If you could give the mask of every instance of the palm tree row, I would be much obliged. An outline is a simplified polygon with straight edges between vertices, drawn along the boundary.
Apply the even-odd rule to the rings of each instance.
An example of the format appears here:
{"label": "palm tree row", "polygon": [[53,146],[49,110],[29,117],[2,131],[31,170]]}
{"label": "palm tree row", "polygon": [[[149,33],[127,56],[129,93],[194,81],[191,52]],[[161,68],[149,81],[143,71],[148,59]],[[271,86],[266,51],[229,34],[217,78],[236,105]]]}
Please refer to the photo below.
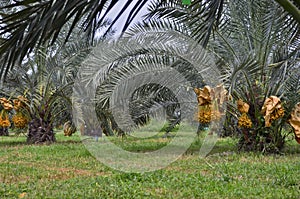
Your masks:
{"label": "palm tree row", "polygon": [[[82,71],[90,74],[82,74],[98,81],[82,81],[91,83],[92,92],[96,93],[98,111],[97,116],[102,121],[101,126],[105,130],[107,135],[114,135],[113,130],[123,134],[112,115],[110,95],[118,82],[142,71],[156,69],[158,63],[169,65],[185,77],[192,87],[203,87],[205,78],[192,71],[193,65],[177,54],[180,52],[185,53],[180,42],[175,39],[183,37],[194,41],[215,55],[218,69],[222,72],[220,78],[234,99],[233,103],[228,104],[228,119],[241,136],[240,146],[245,149],[267,151],[274,151],[282,149],[286,135],[281,133],[283,128],[287,133],[291,128],[286,125],[294,106],[300,101],[299,72],[299,46],[300,40],[299,21],[299,2],[287,0],[265,1],[227,0],[196,0],[189,6],[182,5],[182,1],[155,1],[149,7],[149,13],[143,22],[132,27],[126,32],[120,42],[99,44],[102,50],[101,56],[106,56],[104,62],[108,72],[104,77],[92,70]],[[30,79],[35,90],[26,88],[19,92],[29,91],[32,104],[30,106],[38,111],[32,111],[29,135],[47,135],[53,134],[53,122],[45,118],[54,118],[55,113],[50,110],[58,104],[58,99],[71,94],[64,91],[73,82],[77,67],[83,59],[79,58],[79,62],[68,65],[72,75],[69,80],[63,80],[69,76],[56,72],[45,75],[46,71],[51,71],[56,67],[46,59],[36,60],[30,70],[26,67],[30,58],[29,53],[42,46],[50,47],[52,43],[52,53],[59,52],[58,43],[60,37],[65,41],[76,38],[74,33],[84,31],[89,45],[94,45],[93,40],[96,32],[107,18],[107,13],[116,6],[117,1],[93,1],[22,1],[3,6],[1,10],[11,14],[7,15],[2,14],[1,23],[1,36],[2,40],[0,48],[3,63],[1,75],[8,81],[20,83],[18,78]],[[271,96],[277,96],[281,99],[285,112],[284,116],[273,122],[271,127],[265,125],[265,116],[261,112],[264,102]],[[148,92],[154,92],[154,98],[143,101],[140,105],[147,109],[155,104],[163,101],[167,97],[158,97],[173,95],[160,88],[153,89],[150,84],[138,92],[141,96]],[[240,99],[249,106],[246,119],[251,121],[251,125],[241,125],[236,129],[237,123],[241,124],[241,118],[246,115],[240,113],[235,104]],[[136,121],[136,125],[143,123],[147,120],[148,112],[133,109],[131,117]],[[139,10],[145,5],[147,1],[138,1],[132,9],[123,29],[125,30]],[[118,20],[131,1],[129,1],[109,25],[108,30],[112,28],[113,24]],[[147,38],[153,37],[160,41],[155,47],[147,45]],[[15,78],[8,72],[14,70],[13,66],[24,75]],[[175,99],[172,106],[163,106],[173,112],[179,107]],[[132,104],[138,103],[139,97],[131,96]],[[49,69],[44,69],[38,65],[49,65]],[[146,48],[135,48],[143,43]],[[42,133],[38,130],[41,126],[45,127]],[[37,79],[31,77],[38,71]],[[172,40],[174,47],[167,46]],[[75,29],[79,23],[82,30]],[[16,66],[22,62],[21,69]],[[54,80],[61,82],[56,85]],[[104,84],[98,86],[99,81]],[[38,101],[40,105],[33,105]],[[157,38],[157,33],[162,36]]]}

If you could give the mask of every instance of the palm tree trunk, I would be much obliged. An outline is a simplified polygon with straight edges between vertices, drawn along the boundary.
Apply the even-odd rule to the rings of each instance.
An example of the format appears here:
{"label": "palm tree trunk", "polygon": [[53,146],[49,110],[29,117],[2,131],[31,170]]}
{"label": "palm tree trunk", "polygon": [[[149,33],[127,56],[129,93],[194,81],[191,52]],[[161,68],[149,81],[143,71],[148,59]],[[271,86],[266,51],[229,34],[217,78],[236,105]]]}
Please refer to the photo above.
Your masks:
{"label": "palm tree trunk", "polygon": [[112,130],[110,125],[109,116],[107,115],[111,114],[106,111],[105,111],[102,110],[97,113],[100,121],[101,123],[100,125],[103,132],[106,136],[114,136],[114,134],[113,130]]}
{"label": "palm tree trunk", "polygon": [[29,130],[27,139],[27,143],[33,144],[44,143],[52,143],[56,141],[55,136],[53,129],[53,127],[51,123],[40,118],[34,118],[29,124]]}
{"label": "palm tree trunk", "polygon": [[0,136],[8,136],[9,135],[8,128],[2,127],[0,127]]}

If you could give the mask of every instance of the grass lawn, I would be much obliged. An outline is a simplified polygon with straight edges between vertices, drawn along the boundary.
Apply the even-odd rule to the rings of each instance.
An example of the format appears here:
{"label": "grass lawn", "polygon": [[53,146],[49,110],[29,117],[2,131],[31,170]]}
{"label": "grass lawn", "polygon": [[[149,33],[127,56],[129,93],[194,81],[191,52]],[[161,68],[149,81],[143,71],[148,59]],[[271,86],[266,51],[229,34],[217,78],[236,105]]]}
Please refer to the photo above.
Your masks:
{"label": "grass lawn", "polygon": [[[264,155],[253,153],[237,153],[235,146],[236,141],[230,138],[220,139],[211,153],[206,159],[199,159],[198,152],[202,141],[195,141],[189,150],[180,158],[164,169],[147,173],[124,173],[113,170],[95,159],[80,141],[80,137],[76,134],[71,137],[64,137],[62,132],[57,132],[57,143],[50,145],[25,145],[25,137],[0,137],[0,198],[300,198],[300,147],[294,140],[288,143],[283,155]],[[115,143],[129,150],[135,151],[152,150],[169,142],[167,138],[148,139],[138,142],[132,138],[113,138]]]}

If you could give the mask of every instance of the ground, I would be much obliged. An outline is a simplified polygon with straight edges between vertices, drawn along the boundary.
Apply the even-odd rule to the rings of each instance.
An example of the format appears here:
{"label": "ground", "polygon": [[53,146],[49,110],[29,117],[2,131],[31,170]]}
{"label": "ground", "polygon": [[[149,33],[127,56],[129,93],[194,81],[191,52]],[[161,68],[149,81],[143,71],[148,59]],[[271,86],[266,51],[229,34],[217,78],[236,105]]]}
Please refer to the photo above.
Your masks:
{"label": "ground", "polygon": [[[125,173],[114,170],[102,164],[93,157],[81,142],[77,132],[73,137],[64,137],[60,130],[57,134],[57,143],[50,145],[25,145],[25,136],[13,137],[0,137],[0,198],[300,198],[300,146],[294,141],[289,141],[282,155],[263,155],[255,153],[245,153],[236,151],[236,140],[231,138],[220,139],[210,155],[204,159],[199,158],[198,154],[201,138],[194,143],[185,155],[164,169],[143,174]],[[133,151],[153,150],[166,144],[171,138],[144,139],[141,143],[131,138],[114,138],[116,143]]]}

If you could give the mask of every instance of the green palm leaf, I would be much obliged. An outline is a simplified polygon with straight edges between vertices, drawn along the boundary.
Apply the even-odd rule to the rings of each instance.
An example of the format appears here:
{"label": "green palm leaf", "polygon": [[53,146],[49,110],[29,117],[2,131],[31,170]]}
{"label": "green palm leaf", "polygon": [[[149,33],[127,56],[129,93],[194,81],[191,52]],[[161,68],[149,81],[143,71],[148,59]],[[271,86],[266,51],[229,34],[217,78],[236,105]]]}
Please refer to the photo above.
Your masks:
{"label": "green palm leaf", "polygon": [[[53,44],[57,39],[61,33],[67,22],[71,23],[68,30],[65,33],[65,41],[67,41],[78,24],[87,34],[89,38],[93,40],[96,32],[106,18],[108,14],[117,4],[118,0],[107,1],[109,0],[76,0],[56,1],[50,0],[46,1],[30,0],[25,0],[23,1],[15,1],[15,2],[0,8],[0,24],[2,24],[0,28],[0,33],[4,41],[0,43],[0,52],[2,60],[4,64],[1,68],[1,75],[5,76],[10,68],[12,68],[15,63],[20,63],[27,54],[31,52],[36,48],[42,45]],[[145,0],[141,1],[137,1],[132,9],[129,17],[130,19],[125,23],[124,28],[126,28],[132,20],[136,13],[146,2]],[[128,1],[119,12],[108,29],[110,29],[130,5],[131,1]],[[5,13],[7,9],[15,11],[8,14]]]}

